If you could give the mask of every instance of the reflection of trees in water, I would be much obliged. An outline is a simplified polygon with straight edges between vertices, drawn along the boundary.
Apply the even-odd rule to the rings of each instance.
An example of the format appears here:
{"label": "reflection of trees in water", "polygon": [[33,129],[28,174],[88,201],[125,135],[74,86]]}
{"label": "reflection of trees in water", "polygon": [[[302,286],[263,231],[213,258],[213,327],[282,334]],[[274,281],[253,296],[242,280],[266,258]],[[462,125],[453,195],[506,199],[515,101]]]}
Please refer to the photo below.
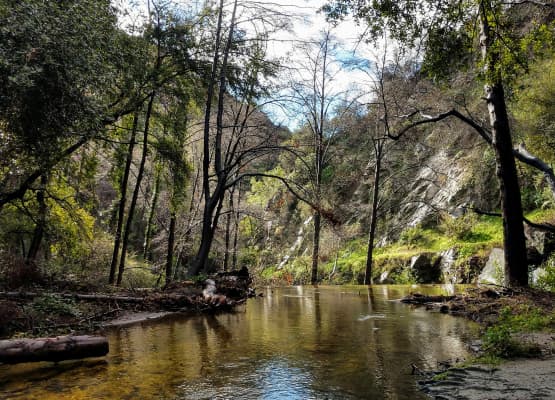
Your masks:
{"label": "reflection of trees in water", "polygon": [[[463,353],[460,335],[469,329],[466,320],[431,313],[392,301],[385,301],[388,287],[372,286],[356,288],[330,288],[276,289],[273,295],[250,301],[245,313],[199,316],[174,319],[116,330],[111,333],[110,364],[69,369],[56,377],[51,370],[44,372],[45,380],[36,383],[45,394],[49,385],[85,387],[90,384],[90,375],[94,374],[97,384],[88,391],[99,395],[113,391],[122,395],[137,390],[137,398],[154,398],[147,395],[165,395],[170,398],[184,394],[183,398],[219,388],[242,387],[243,393],[255,393],[265,382],[286,382],[292,376],[317,398],[333,397],[338,398],[419,398],[414,377],[410,375],[411,362],[423,367],[453,356],[452,350]],[[408,289],[390,288],[389,299],[400,298]],[[276,377],[275,365],[283,369],[283,374]],[[163,388],[155,388],[161,381]],[[265,380],[269,373],[273,379]],[[375,318],[383,314],[387,318]]]}
{"label": "reflection of trees in water", "polygon": [[203,317],[207,324],[207,325],[212,331],[218,339],[218,345],[222,346],[227,347],[232,337],[232,333],[227,327],[220,323],[218,319],[213,315],[207,315]]}

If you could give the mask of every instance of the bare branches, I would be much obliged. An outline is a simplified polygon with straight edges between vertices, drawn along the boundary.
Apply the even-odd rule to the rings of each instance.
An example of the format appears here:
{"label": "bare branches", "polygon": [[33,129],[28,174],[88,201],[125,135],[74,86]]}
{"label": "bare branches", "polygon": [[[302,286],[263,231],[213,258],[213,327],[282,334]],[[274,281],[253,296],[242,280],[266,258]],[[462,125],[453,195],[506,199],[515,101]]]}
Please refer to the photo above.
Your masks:
{"label": "bare branches", "polygon": [[517,5],[530,4],[543,7],[555,7],[555,4],[552,2],[547,2],[536,0],[518,0],[516,1],[510,1],[502,2],[502,4],[512,6]]}
{"label": "bare branches", "polygon": [[[524,222],[531,227],[542,231],[555,233],[555,225],[548,223],[536,223],[531,221],[527,218],[523,216],[523,222]],[[474,212],[479,215],[483,215],[502,218],[502,214],[497,212],[492,212],[479,209],[472,207],[463,207],[466,209]]]}
{"label": "bare branches", "polygon": [[[489,130],[479,124],[471,118],[461,113],[457,109],[453,109],[446,112],[433,116],[414,112],[409,115],[409,118],[419,114],[424,118],[410,123],[400,130],[398,133],[394,134],[387,132],[387,136],[394,140],[398,140],[412,129],[422,125],[438,122],[449,118],[454,117],[465,123],[476,131],[488,144],[492,145],[492,138]],[[528,152],[522,143],[519,146],[513,149],[513,153],[516,159],[538,170],[543,173],[546,180],[555,198],[555,175],[553,169],[546,163],[542,160]]]}

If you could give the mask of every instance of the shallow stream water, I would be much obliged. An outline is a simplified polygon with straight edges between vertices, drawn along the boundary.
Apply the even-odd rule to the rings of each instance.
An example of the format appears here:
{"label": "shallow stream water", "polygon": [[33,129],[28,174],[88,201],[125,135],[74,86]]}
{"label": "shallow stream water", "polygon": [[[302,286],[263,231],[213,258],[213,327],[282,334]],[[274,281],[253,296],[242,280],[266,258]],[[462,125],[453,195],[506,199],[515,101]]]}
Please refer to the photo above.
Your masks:
{"label": "shallow stream water", "polygon": [[411,307],[395,301],[412,291],[434,294],[445,294],[455,289],[438,286],[389,286],[292,287],[264,290],[264,297],[252,299],[235,313],[212,316],[180,316],[114,329],[107,332],[110,343],[110,353],[107,358],[59,363],[40,363],[12,366],[0,365],[0,399],[134,399],[426,399],[418,389],[415,376],[411,375],[412,364],[424,369],[436,369],[439,361],[467,358],[466,343],[477,334],[476,326],[463,319]]}

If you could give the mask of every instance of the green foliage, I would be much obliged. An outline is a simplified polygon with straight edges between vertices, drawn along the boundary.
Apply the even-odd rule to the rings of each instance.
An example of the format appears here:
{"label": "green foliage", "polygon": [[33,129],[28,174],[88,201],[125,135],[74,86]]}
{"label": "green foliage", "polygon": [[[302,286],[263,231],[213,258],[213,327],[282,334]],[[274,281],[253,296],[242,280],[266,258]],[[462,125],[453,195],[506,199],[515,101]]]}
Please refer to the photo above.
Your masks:
{"label": "green foliage", "polygon": [[155,287],[159,279],[159,274],[154,272],[148,265],[137,260],[136,257],[128,257],[126,269],[122,281],[122,286],[131,289]]}
{"label": "green foliage", "polygon": [[519,81],[519,88],[516,93],[516,99],[511,108],[516,119],[516,129],[519,135],[524,141],[530,151],[540,157],[545,161],[553,163],[555,158],[555,59],[553,55],[537,62],[531,66],[530,72]]}
{"label": "green foliage", "polygon": [[463,68],[465,63],[469,62],[469,57],[472,44],[472,39],[465,30],[459,29],[447,29],[444,27],[432,27],[429,32],[427,44],[421,69],[422,73],[436,80],[441,81],[447,80],[454,72]]}
{"label": "green foliage", "polygon": [[25,155],[41,166],[58,153],[67,140],[91,130],[96,131],[106,107],[104,94],[109,94],[115,80],[115,71],[121,49],[117,44],[120,35],[117,31],[115,12],[108,1],[89,0],[77,2],[8,1],[10,5],[0,15],[0,76],[0,119],[11,139],[9,144],[17,154]]}
{"label": "green foliage", "polygon": [[63,298],[55,294],[44,294],[40,296],[35,298],[31,304],[31,307],[35,310],[44,314],[53,314],[61,316],[66,316],[79,317],[81,313],[77,307],[72,299]]}
{"label": "green foliage", "polygon": [[394,283],[399,284],[413,284],[417,283],[417,280],[413,273],[410,269],[405,267],[406,268],[395,269],[392,274],[390,274],[388,278],[392,280]]}
{"label": "green foliage", "polygon": [[544,271],[539,273],[535,285],[539,289],[555,292],[555,255],[551,255],[551,256],[542,266],[544,269]]}
{"label": "green foliage", "polygon": [[[258,179],[252,178],[250,183],[251,188],[247,196],[247,204],[256,205],[262,207],[269,207],[273,209],[283,204],[280,200],[283,188],[283,184],[277,179],[262,177],[264,178]],[[268,172],[268,174],[285,177],[286,173],[280,165]]]}
{"label": "green foliage", "polygon": [[498,321],[492,326],[487,329],[483,337],[483,346],[487,353],[493,356],[507,358],[507,357],[524,356],[538,353],[539,349],[516,339],[515,335],[519,333],[524,333],[538,331],[553,326],[554,318],[554,314],[546,315],[539,309],[525,305],[518,309],[514,309],[507,307],[501,310]]}
{"label": "green foliage", "polygon": [[471,241],[476,238],[473,237],[474,231],[473,231],[478,219],[474,213],[465,213],[463,216],[456,218],[445,213],[441,215],[441,221],[439,229],[446,235],[457,240],[466,241]]}
{"label": "green foliage", "polygon": [[404,245],[410,247],[415,247],[419,245],[426,245],[426,237],[424,231],[420,225],[416,225],[418,226],[409,227],[402,231],[399,237],[399,244]]}

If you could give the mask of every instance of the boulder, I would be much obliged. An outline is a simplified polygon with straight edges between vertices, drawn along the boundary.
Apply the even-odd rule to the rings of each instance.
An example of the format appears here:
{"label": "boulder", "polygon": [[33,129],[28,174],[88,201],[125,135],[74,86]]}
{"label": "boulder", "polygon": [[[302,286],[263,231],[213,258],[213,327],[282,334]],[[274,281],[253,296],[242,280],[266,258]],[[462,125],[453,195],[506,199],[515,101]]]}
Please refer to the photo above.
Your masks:
{"label": "boulder", "polygon": [[459,283],[458,272],[455,264],[457,260],[457,253],[458,253],[456,248],[451,248],[447,250],[440,253],[440,267],[443,277],[444,283],[453,284]]}
{"label": "boulder", "polygon": [[436,283],[440,281],[441,275],[441,271],[440,264],[441,258],[437,257],[432,253],[422,253],[412,257],[410,263],[409,267],[416,279],[418,283]]}
{"label": "boulder", "polygon": [[465,265],[464,269],[464,273],[459,283],[468,284],[475,283],[480,273],[485,266],[487,260],[483,257],[475,255],[468,259]]}
{"label": "boulder", "polygon": [[527,250],[527,261],[528,265],[532,265],[536,266],[541,264],[545,261],[546,257],[542,254],[539,251],[536,247],[532,247],[528,246],[526,250]]}
{"label": "boulder", "polygon": [[393,283],[393,281],[389,276],[390,271],[386,270],[387,271],[382,272],[379,277],[377,283],[382,284],[389,284]]}
{"label": "boulder", "polygon": [[504,264],[505,262],[503,249],[499,248],[494,248],[491,252],[484,268],[480,274],[478,278],[478,283],[486,283],[500,285],[504,285]]}
{"label": "boulder", "polygon": [[538,263],[538,259],[534,259],[532,265],[536,265],[540,264],[547,259],[550,254],[555,251],[555,234],[551,232],[547,232],[532,228],[528,225],[525,225],[525,232],[527,243],[527,247],[535,249],[534,255],[541,255],[542,259]]}

